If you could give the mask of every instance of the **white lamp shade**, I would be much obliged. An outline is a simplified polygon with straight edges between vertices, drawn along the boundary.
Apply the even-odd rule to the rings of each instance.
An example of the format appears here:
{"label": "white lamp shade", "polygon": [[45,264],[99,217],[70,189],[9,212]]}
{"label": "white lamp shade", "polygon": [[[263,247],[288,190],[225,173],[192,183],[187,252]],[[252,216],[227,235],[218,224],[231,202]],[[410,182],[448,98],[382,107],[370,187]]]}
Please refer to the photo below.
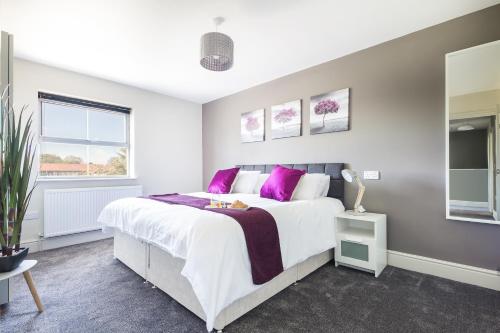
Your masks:
{"label": "white lamp shade", "polygon": [[350,182],[354,181],[357,175],[356,176],[356,172],[353,171],[348,169],[345,169],[341,171],[341,173],[343,177],[346,181],[350,183]]}

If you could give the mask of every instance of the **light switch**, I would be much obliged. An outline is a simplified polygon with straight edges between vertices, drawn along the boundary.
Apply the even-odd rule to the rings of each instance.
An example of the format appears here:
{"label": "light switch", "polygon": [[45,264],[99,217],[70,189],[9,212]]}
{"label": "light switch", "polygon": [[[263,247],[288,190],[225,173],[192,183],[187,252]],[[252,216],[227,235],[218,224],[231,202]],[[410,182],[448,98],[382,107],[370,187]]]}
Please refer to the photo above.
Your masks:
{"label": "light switch", "polygon": [[379,180],[380,178],[380,172],[378,171],[364,171],[363,174],[363,178],[366,180]]}

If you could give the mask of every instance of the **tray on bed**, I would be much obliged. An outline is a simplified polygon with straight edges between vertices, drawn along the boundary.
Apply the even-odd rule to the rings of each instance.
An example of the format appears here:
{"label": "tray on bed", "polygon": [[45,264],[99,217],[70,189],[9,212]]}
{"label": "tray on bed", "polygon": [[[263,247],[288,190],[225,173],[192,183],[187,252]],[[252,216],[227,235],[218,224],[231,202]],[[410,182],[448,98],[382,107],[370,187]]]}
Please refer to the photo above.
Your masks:
{"label": "tray on bed", "polygon": [[240,208],[232,208],[228,207],[224,208],[220,207],[215,207],[208,205],[204,207],[207,209],[226,209],[230,210],[245,211],[249,210],[252,207]]}

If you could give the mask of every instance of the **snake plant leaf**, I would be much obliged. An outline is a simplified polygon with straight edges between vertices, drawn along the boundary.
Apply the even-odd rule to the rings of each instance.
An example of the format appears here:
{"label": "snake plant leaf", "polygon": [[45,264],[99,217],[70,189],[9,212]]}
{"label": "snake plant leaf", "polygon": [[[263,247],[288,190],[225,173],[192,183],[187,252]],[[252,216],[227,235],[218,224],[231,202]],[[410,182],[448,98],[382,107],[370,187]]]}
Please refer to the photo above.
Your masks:
{"label": "snake plant leaf", "polygon": [[36,155],[36,150],[32,133],[33,118],[31,114],[24,122],[27,107],[25,106],[18,112],[18,116],[16,119],[14,108],[2,107],[0,131],[0,150],[1,155],[0,162],[0,244],[2,248],[6,247],[10,249],[19,246],[22,229],[22,224],[34,190],[36,186],[36,179],[32,182],[34,159]]}

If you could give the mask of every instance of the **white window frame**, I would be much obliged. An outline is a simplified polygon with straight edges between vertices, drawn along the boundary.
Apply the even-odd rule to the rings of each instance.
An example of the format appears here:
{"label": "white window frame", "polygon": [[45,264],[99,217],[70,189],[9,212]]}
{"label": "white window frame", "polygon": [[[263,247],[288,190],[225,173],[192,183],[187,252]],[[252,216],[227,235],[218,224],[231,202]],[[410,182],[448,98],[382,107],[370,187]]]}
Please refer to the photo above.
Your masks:
{"label": "white window frame", "polygon": [[[127,148],[127,175],[105,175],[93,176],[89,175],[75,176],[38,176],[38,180],[91,180],[114,179],[132,179],[131,173],[132,157],[131,151],[130,134],[130,113],[126,113],[88,106],[84,106],[76,104],[39,98],[40,121],[39,122],[39,156],[38,160],[39,162],[38,171],[40,171],[41,150],[40,147],[42,143],[59,143],[66,144],[85,145],[87,150],[87,157],[89,156],[88,151],[90,146],[120,147]],[[102,112],[125,114],[125,120],[126,142],[122,143],[103,141],[99,141],[87,139],[77,139],[54,137],[44,135],[43,128],[44,122],[43,103],[67,106],[74,108],[81,108],[87,110],[94,110]],[[88,111],[87,114],[87,129],[86,134],[88,138]],[[89,164],[87,160],[87,174],[88,172]]]}

